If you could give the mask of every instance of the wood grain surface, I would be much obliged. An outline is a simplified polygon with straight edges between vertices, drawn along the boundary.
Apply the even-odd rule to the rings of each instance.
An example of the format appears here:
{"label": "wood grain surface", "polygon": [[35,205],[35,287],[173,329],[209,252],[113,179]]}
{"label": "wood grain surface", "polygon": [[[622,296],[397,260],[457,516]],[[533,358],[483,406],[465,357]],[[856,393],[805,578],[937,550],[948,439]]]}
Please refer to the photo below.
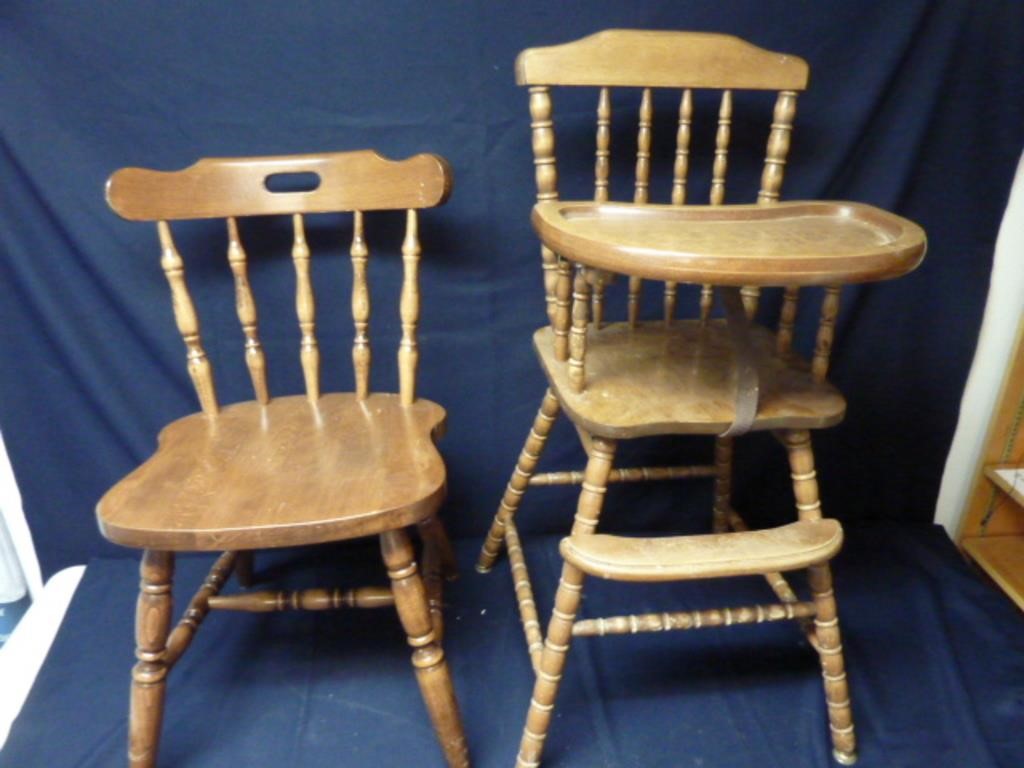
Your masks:
{"label": "wood grain surface", "polygon": [[426,399],[404,407],[397,394],[373,394],[363,401],[349,393],[324,394],[315,406],[303,396],[276,397],[266,407],[250,401],[223,408],[215,418],[196,413],[168,425],[160,434],[158,452],[110,490],[96,508],[100,526],[106,538],[124,545],[179,550],[251,549],[307,544],[355,537],[413,524],[433,514],[444,497],[445,469],[431,437],[444,427],[445,411]]}
{"label": "wood grain surface", "polygon": [[554,201],[536,204],[531,220],[542,241],[560,256],[590,267],[647,278],[697,284],[782,286],[848,283],[894,278],[915,269],[923,258],[927,244],[923,230],[911,221],[869,205],[846,202],[787,202],[770,205],[684,206]]}
{"label": "wood grain surface", "polygon": [[[534,346],[556,397],[573,422],[590,433],[619,439],[661,434],[720,434],[734,422],[736,375],[729,335],[724,321],[714,320],[704,323],[680,320],[666,328],[662,322],[642,323],[632,330],[627,323],[608,324],[599,331],[591,329],[587,350],[587,388],[582,392],[574,391],[567,366],[554,359],[551,327],[540,328],[534,335]],[[846,403],[840,392],[826,382],[815,382],[803,361],[796,356],[780,357],[774,353],[775,337],[765,328],[751,325],[750,335],[757,358],[760,384],[758,410],[751,429],[826,427],[842,421]]]}

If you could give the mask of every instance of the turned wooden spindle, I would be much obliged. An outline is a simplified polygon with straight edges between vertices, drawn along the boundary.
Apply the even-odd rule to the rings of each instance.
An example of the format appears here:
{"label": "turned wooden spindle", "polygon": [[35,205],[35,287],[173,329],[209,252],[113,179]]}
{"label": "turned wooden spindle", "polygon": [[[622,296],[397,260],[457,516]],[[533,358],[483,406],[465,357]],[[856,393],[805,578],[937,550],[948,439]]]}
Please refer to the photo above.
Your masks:
{"label": "turned wooden spindle", "polygon": [[315,302],[310,275],[310,251],[306,241],[303,215],[293,214],[294,237],[292,254],[296,275],[296,310],[301,333],[300,356],[307,396],[311,403],[316,403],[319,398],[319,350],[315,332]]}
{"label": "turned wooden spindle", "polygon": [[292,610],[308,610],[312,611],[335,610],[343,608],[375,608],[394,606],[394,600],[390,589],[386,587],[359,587],[350,589],[330,588],[315,588],[293,591],[281,591],[269,590],[222,596],[211,596],[208,600],[209,608],[215,610],[225,610],[262,613]]}
{"label": "turned wooden spindle", "polygon": [[517,463],[509,480],[490,529],[486,537],[476,568],[479,573],[490,572],[499,553],[505,537],[507,522],[514,517],[521,503],[522,498],[543,452],[549,434],[560,410],[559,401],[551,389],[547,389],[526,441],[519,455]]}
{"label": "turned wooden spindle", "polygon": [[[813,637],[815,647],[820,658],[835,759],[843,765],[850,765],[856,760],[856,743],[837,611],[830,566],[826,563],[808,568],[808,581],[816,608]],[[817,520],[822,518],[820,498],[810,434],[807,430],[791,430],[780,435],[788,453],[797,511],[801,520]]]}
{"label": "turned wooden spindle", "polygon": [[207,616],[210,608],[209,600],[217,595],[229,578],[236,564],[238,553],[231,551],[221,554],[211,568],[203,582],[193,597],[175,628],[171,631],[167,641],[166,663],[169,668],[173,666],[190,644],[199,627]]}
{"label": "turned wooden spindle", "polygon": [[787,603],[780,604],[744,606],[729,608],[643,614],[599,618],[577,621],[573,627],[573,637],[599,636],[685,630],[749,624],[756,624],[790,620],[806,619],[814,616],[816,612],[815,603]]}
{"label": "turned wooden spindle", "polygon": [[[608,478],[608,483],[633,482],[642,482],[709,477],[715,476],[715,467],[708,465],[695,465],[691,466],[647,467],[612,469]],[[584,472],[571,470],[535,474],[530,477],[528,484],[532,486],[579,485],[583,482]]]}
{"label": "turned wooden spindle", "polygon": [[[673,168],[673,180],[671,194],[671,204],[682,206],[686,201],[693,113],[692,89],[683,89],[680,101],[676,139],[676,145]],[[665,284],[664,307],[664,319],[666,324],[670,324],[675,316],[677,304],[677,283],[669,281]]]}
{"label": "turned wooden spindle", "polygon": [[716,134],[710,200],[711,205],[719,205],[725,203],[725,185],[728,162],[728,151],[731,138],[731,128],[733,103],[731,90],[725,89],[722,94],[718,116],[718,125]]}
{"label": "turned wooden spindle", "polygon": [[776,347],[778,354],[782,357],[788,357],[791,353],[798,307],[799,291],[797,287],[790,286],[784,289],[784,295],[780,315],[776,340]]}
{"label": "turned wooden spindle", "polygon": [[840,628],[830,566],[825,564],[808,568],[808,581],[816,608],[814,623],[815,646],[820,659],[833,747],[833,756],[841,765],[853,765],[856,761],[856,742],[849,688],[845,666]]}
{"label": "turned wooden spindle", "polygon": [[[556,698],[572,636],[574,623],[581,599],[584,573],[574,565],[564,562],[551,618],[540,661],[516,764],[517,768],[531,768],[539,764],[552,717]],[[591,448],[571,533],[575,535],[594,533],[600,515],[616,447],[615,441],[595,436],[591,442]]]}
{"label": "turned wooden spindle", "polygon": [[353,222],[353,237],[350,252],[353,274],[351,307],[354,325],[354,338],[352,356],[355,381],[356,397],[360,400],[365,400],[369,393],[369,382],[371,362],[371,351],[368,333],[371,305],[367,276],[368,256],[369,252],[365,241],[363,212],[355,210]]}
{"label": "turned wooden spindle", "polygon": [[[728,163],[728,151],[731,138],[732,108],[733,109],[732,91],[727,89],[723,91],[720,103],[715,141],[715,146],[709,202],[713,205],[722,205],[725,201],[725,185]],[[706,322],[709,318],[713,307],[714,297],[713,286],[706,284],[702,286],[700,298],[700,317],[702,322]]]}
{"label": "turned wooden spindle", "polygon": [[[779,92],[775,103],[772,122],[767,143],[766,154],[757,203],[769,203],[776,202],[780,196],[788,154],[790,148],[793,124],[796,113],[797,91],[786,90]],[[792,286],[785,290],[781,309],[777,343],[779,354],[786,355],[791,351],[792,335],[792,320],[795,316],[799,290]]]}
{"label": "turned wooden spindle", "polygon": [[187,367],[202,409],[206,413],[212,415],[219,412],[212,370],[201,341],[199,319],[186,283],[183,260],[174,243],[169,225],[164,221],[158,221],[157,226],[162,253],[161,265],[171,289],[173,310],[177,327],[187,349]]}
{"label": "turned wooden spindle", "polygon": [[168,667],[166,660],[166,643],[171,623],[172,601],[171,585],[174,568],[174,556],[171,552],[146,550],[143,555],[140,570],[140,592],[137,604],[135,629],[137,662],[132,671],[132,684],[130,701],[129,752],[129,765],[133,768],[151,768],[155,767],[163,715]]}
{"label": "turned wooden spindle", "polygon": [[553,330],[555,358],[561,362],[567,361],[569,356],[569,337],[571,318],[572,264],[559,256],[557,262],[557,280],[555,292],[555,321]]}
{"label": "turned wooden spindle", "polygon": [[[552,102],[549,88],[544,85],[529,88],[530,96],[531,131],[538,202],[558,199],[557,182],[558,178],[555,151],[555,137],[552,115]],[[541,252],[547,312],[555,335],[554,345],[556,358],[564,363],[568,358],[568,339],[570,320],[570,303],[571,283],[570,266],[542,243]]]}
{"label": "turned wooden spindle", "polygon": [[[648,202],[650,177],[651,139],[651,128],[653,120],[653,111],[652,92],[650,88],[643,88],[639,112],[637,142],[637,155],[635,175],[634,203],[641,204]],[[631,327],[635,327],[639,317],[639,303],[642,286],[641,278],[630,275],[628,282],[628,321]]]}
{"label": "turned wooden spindle", "polygon": [[[545,86],[529,87],[529,109],[531,117],[531,136],[538,201],[558,199],[558,177],[555,153],[555,136],[552,115],[552,102],[549,88]],[[541,252],[543,275],[547,312],[552,325],[556,325],[556,285],[558,281],[557,258],[553,251],[542,244]]]}
{"label": "turned wooden spindle", "polygon": [[[600,89],[597,112],[596,150],[595,155],[595,202],[606,202],[609,198],[610,153],[611,122],[612,114],[611,106],[610,88],[604,87]],[[591,306],[592,320],[596,329],[603,327],[603,310],[606,281],[604,273],[594,271],[592,283]]]}
{"label": "turned wooden spindle", "polygon": [[404,530],[392,530],[380,535],[382,554],[392,586],[396,608],[410,646],[414,648],[412,661],[423,698],[450,768],[469,768],[469,758],[449,669],[443,651],[434,634],[428,606],[426,590],[418,571],[411,542]]}
{"label": "turned wooden spindle", "polygon": [[830,363],[830,356],[834,339],[835,325],[839,310],[840,302],[840,286],[827,286],[824,293],[812,364],[812,375],[816,381],[825,381]]}
{"label": "turned wooden spindle", "polygon": [[228,260],[234,278],[236,305],[236,310],[245,338],[245,358],[252,383],[256,400],[262,404],[267,404],[270,400],[267,386],[265,357],[258,333],[258,316],[255,301],[247,273],[247,257],[239,235],[237,220],[233,217],[227,217],[228,239]]}
{"label": "turned wooden spindle", "polygon": [[574,284],[572,314],[572,326],[570,338],[570,353],[568,373],[570,383],[574,391],[581,392],[585,389],[585,362],[587,327],[588,323],[590,285],[587,278],[587,270],[582,266],[577,266]]}
{"label": "turned wooden spindle", "polygon": [[403,268],[403,280],[400,301],[400,311],[402,331],[398,357],[401,401],[403,405],[410,405],[416,400],[416,375],[419,356],[417,334],[417,326],[420,312],[419,267],[421,248],[418,233],[418,221],[416,209],[407,210],[405,236],[402,246]]}
{"label": "turned wooden spindle", "polygon": [[728,513],[731,506],[731,501],[733,438],[716,437],[714,449],[715,469],[712,528],[715,533],[725,532],[728,528]]}
{"label": "turned wooden spindle", "polygon": [[774,107],[773,117],[766,150],[766,154],[757,203],[765,203],[777,201],[780,196],[791,139],[793,123],[795,118],[797,95],[796,91],[780,91]]}
{"label": "turned wooden spindle", "polygon": [[595,177],[595,202],[608,202],[609,196],[610,155],[611,122],[612,114],[610,92],[610,88],[602,87],[599,92],[596,126]]}
{"label": "turned wooden spindle", "polygon": [[810,435],[808,430],[788,430],[780,436],[788,455],[798,515],[800,519],[812,521],[821,519],[821,507]]}

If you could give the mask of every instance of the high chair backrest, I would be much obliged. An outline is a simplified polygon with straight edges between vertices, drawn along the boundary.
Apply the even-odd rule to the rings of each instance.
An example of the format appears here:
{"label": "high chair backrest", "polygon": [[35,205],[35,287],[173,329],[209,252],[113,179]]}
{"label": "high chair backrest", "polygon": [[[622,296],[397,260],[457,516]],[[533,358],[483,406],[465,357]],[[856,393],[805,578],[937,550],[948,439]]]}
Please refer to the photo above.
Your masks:
{"label": "high chair backrest", "polygon": [[[529,87],[532,139],[538,201],[558,199],[558,181],[551,87],[556,86],[588,86],[598,88],[597,105],[594,199],[600,202],[609,200],[610,152],[613,88],[641,89],[638,123],[633,203],[649,202],[651,181],[652,88],[680,89],[671,189],[666,197],[674,205],[688,203],[692,127],[694,119],[694,89],[721,90],[708,203],[724,204],[735,90],[777,91],[770,127],[757,202],[768,204],[779,199],[799,93],[806,89],[809,75],[808,63],[797,57],[765,50],[732,36],[712,33],[632,30],[606,30],[570,43],[524,50],[516,60],[516,83]],[[568,347],[571,284],[570,265],[542,246],[545,291],[549,317],[555,333],[556,355],[565,360]],[[786,289],[780,320],[779,345],[785,352],[790,348],[796,311],[797,289]],[[629,280],[628,317],[631,324],[637,323],[641,281],[634,277]],[[595,324],[601,325],[603,280],[599,275],[592,294]],[[675,315],[676,285],[668,282],[665,287],[664,310],[667,322]],[[744,307],[751,317],[756,310],[758,291],[744,288]],[[712,302],[711,286],[705,286],[701,295],[701,317],[708,318]]]}

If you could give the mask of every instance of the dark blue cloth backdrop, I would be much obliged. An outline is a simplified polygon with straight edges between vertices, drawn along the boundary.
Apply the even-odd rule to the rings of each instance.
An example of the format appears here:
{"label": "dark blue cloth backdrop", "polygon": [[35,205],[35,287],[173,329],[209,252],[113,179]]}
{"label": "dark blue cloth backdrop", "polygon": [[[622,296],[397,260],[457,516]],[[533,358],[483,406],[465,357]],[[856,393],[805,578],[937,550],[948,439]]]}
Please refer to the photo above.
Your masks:
{"label": "dark blue cloth backdrop", "polygon": [[[0,419],[45,571],[118,550],[101,543],[91,509],[103,490],[151,452],[159,426],[195,408],[150,226],[122,222],[107,209],[102,194],[105,177],[124,164],[179,169],[201,156],[289,153],[374,147],[393,158],[430,150],[450,159],[457,180],[450,204],[425,218],[422,394],[446,405],[452,417],[443,448],[450,467],[449,524],[457,536],[481,536],[544,388],[528,339],[543,317],[536,242],[527,220],[533,194],[525,93],[513,83],[513,58],[523,47],[563,42],[603,28],[618,26],[731,32],[767,48],[803,55],[811,64],[812,86],[801,102],[784,197],[847,198],[889,207],[922,223],[931,237],[925,266],[905,280],[849,290],[839,320],[834,378],[851,400],[846,424],[819,437],[827,510],[845,519],[929,520],[981,314],[995,235],[1024,130],[1024,13],[1017,2],[676,2],[291,2],[81,4],[9,0],[0,6]],[[219,388],[225,401],[248,396],[224,255],[188,251],[207,232],[185,229],[183,248],[203,317],[205,343],[220,367]],[[257,293],[287,321],[263,328],[276,392],[300,390],[296,329],[290,318],[290,268],[283,229],[250,222]],[[328,386],[349,382],[346,275],[339,257],[349,224],[338,218],[319,222],[312,233]],[[374,307],[375,385],[391,384],[396,333],[394,227],[376,225],[372,271],[386,292]],[[791,514],[780,454],[755,436],[740,449],[739,500],[768,499],[764,516]],[[736,137],[750,141],[736,150],[729,199],[751,201],[756,170],[771,104],[757,99],[737,111]],[[592,102],[555,94],[564,158],[585,171],[592,145]],[[659,98],[654,151],[662,160],[672,154],[672,104]],[[615,136],[617,183],[626,183],[635,139],[626,130]],[[696,148],[706,164],[713,130],[713,106],[701,100]],[[566,430],[551,448],[551,464],[580,465],[581,457]],[[707,454],[707,445],[664,440],[633,452]],[[624,498],[665,502],[669,491],[651,486]],[[806,349],[816,311],[809,302],[800,324]],[[586,194],[585,184],[566,181],[562,194]],[[550,504],[570,504],[569,490],[547,495]],[[565,516],[546,516],[563,529]]]}

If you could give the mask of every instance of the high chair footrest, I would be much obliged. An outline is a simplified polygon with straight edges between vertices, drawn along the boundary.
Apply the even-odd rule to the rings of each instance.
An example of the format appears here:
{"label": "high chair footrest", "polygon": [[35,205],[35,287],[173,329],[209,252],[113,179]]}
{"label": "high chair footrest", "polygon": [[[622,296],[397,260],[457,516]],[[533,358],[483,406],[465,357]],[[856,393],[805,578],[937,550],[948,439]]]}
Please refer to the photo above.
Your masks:
{"label": "high chair footrest", "polygon": [[560,550],[565,560],[591,576],[623,581],[651,582],[751,575],[798,569],[827,561],[839,551],[843,538],[841,526],[836,520],[824,519],[817,521],[801,521],[766,530],[690,536],[637,538],[603,534],[570,536],[562,540]]}

